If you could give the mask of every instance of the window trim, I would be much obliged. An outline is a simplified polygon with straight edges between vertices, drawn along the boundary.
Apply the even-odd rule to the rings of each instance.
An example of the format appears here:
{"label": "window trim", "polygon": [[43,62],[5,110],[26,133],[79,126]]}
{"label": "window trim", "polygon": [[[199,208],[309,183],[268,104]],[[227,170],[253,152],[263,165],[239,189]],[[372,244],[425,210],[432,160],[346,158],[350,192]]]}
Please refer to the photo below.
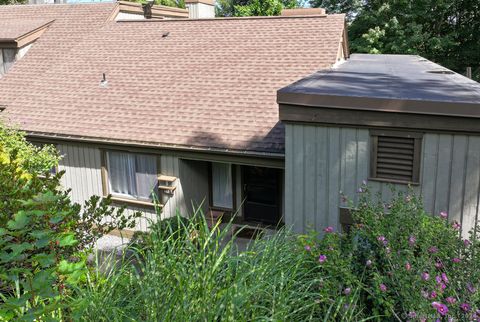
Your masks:
{"label": "window trim", "polygon": [[[370,129],[370,160],[369,180],[382,182],[413,185],[420,185],[422,154],[422,148],[423,134],[422,132],[418,132],[387,130],[378,130]],[[412,168],[412,180],[405,180],[390,178],[379,178],[376,173],[377,169],[378,140],[379,136],[384,136],[414,139],[413,163]]]}
{"label": "window trim", "polygon": [[[111,200],[117,203],[128,204],[135,206],[147,207],[164,206],[161,204],[156,204],[152,201],[147,201],[136,198],[132,196],[122,194],[112,193],[110,190],[110,185],[108,165],[108,157],[107,155],[109,151],[129,153],[132,154],[140,154],[149,155],[155,157],[156,161],[157,171],[157,186],[158,184],[158,178],[160,175],[160,158],[158,154],[150,153],[139,153],[126,150],[114,149],[101,149],[101,169],[102,191],[104,197],[111,196]],[[160,191],[159,193],[159,199],[161,198]]]}
{"label": "window trim", "polygon": [[[208,193],[209,207],[210,210],[221,211],[226,212],[231,214],[235,211],[236,207],[236,170],[236,165],[232,163],[222,162],[215,162],[213,161],[208,163],[208,183],[209,189]],[[213,180],[212,176],[213,172],[212,169],[213,163],[225,163],[230,164],[231,168],[232,184],[232,208],[227,208],[218,206],[214,206],[213,201]]]}

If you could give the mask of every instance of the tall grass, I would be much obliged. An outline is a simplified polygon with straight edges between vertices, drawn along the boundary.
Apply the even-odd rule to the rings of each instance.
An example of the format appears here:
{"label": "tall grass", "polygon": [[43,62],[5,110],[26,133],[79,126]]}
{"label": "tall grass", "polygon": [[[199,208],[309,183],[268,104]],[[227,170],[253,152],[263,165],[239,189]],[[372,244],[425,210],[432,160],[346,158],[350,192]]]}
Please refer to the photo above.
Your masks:
{"label": "tall grass", "polygon": [[136,264],[126,260],[119,268],[104,275],[97,270],[92,271],[86,287],[79,290],[72,301],[72,306],[77,314],[76,318],[87,321],[288,321],[321,320],[357,320],[354,303],[332,302],[327,310],[322,310],[325,299],[320,298],[318,289],[327,276],[318,276],[307,263],[309,259],[291,234],[282,230],[275,235],[254,241],[247,251],[239,252],[235,242],[236,237],[230,235],[230,225],[221,229],[217,226],[209,230],[203,215],[199,211],[187,225],[178,218],[177,224],[165,229],[154,228],[144,244],[135,250]]}

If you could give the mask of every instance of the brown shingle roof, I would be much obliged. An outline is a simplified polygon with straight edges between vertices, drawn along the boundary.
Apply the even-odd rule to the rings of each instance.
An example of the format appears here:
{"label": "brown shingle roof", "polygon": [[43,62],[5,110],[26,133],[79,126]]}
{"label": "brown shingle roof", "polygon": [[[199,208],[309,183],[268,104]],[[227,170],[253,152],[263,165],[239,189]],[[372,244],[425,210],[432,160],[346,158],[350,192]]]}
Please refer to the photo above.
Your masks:
{"label": "brown shingle roof", "polygon": [[9,40],[14,40],[45,25],[51,21],[46,19],[33,19],[29,20],[21,19],[2,19],[0,22],[0,41]]}
{"label": "brown shingle roof", "polygon": [[[278,119],[276,90],[320,69],[329,67],[335,62],[344,26],[344,15],[333,15],[326,17],[288,17],[200,20],[169,20],[145,22],[111,22],[89,34],[71,48],[63,49],[62,40],[77,36],[69,30],[58,28],[53,31],[54,24],[29,53],[0,84],[0,104],[6,104],[9,118],[25,130],[82,137],[186,147],[198,147],[282,153],[284,146],[284,130]],[[35,68],[35,63],[50,55],[55,55],[55,61]],[[106,73],[107,87],[100,87],[101,74]],[[77,19],[70,23],[86,28],[87,24]],[[20,79],[30,79],[25,84],[18,83]]]}

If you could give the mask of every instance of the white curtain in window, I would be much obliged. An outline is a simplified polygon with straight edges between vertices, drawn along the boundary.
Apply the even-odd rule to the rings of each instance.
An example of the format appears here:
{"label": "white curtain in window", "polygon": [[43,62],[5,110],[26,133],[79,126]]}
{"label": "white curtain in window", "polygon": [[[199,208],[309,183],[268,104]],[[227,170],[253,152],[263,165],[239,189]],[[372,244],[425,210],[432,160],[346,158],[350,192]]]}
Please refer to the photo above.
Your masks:
{"label": "white curtain in window", "polygon": [[3,54],[4,72],[6,73],[13,65],[15,61],[16,49],[3,49]]}
{"label": "white curtain in window", "polygon": [[134,196],[134,198],[137,194],[136,183],[135,155],[128,153],[123,152],[109,151],[108,154],[108,169],[109,173],[110,189],[112,194],[118,194]]}
{"label": "white curtain in window", "polygon": [[156,195],[157,173],[156,157],[151,155],[136,155],[136,175],[137,197],[143,199],[152,200],[152,193]]}
{"label": "white curtain in window", "polygon": [[231,164],[219,163],[212,163],[212,196],[213,206],[225,208],[233,208],[233,200],[232,177]]}

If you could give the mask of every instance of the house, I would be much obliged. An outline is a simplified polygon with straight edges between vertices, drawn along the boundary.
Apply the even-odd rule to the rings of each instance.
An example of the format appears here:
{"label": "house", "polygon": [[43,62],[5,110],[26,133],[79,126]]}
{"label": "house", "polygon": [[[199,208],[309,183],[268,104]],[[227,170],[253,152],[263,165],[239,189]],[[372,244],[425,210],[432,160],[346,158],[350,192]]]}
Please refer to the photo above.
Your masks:
{"label": "house", "polygon": [[[3,119],[27,131],[30,140],[40,143],[54,143],[64,157],[58,169],[67,171],[61,184],[72,189],[72,200],[81,203],[92,195],[112,195],[115,204],[142,213],[135,229],[147,230],[149,220],[157,220],[152,200],[158,200],[162,207],[161,218],[173,216],[177,211],[186,216],[199,206],[211,216],[235,216],[235,222],[265,226],[288,225],[298,232],[330,225],[338,229],[348,214],[340,197],[340,191],[354,198],[357,188],[365,178],[388,199],[387,181],[404,190],[410,182],[425,198],[427,209],[433,212],[449,211],[451,218],[472,224],[478,213],[479,176],[478,115],[480,85],[417,56],[385,56],[349,55],[344,15],[327,15],[323,9],[304,9],[288,11],[280,17],[208,18],[214,10],[211,0],[190,0],[186,10],[151,7],[118,3],[68,4],[0,7],[0,22],[9,26],[0,30],[0,48],[15,48],[16,62],[8,61],[8,70],[0,81],[0,103]],[[20,46],[21,36],[36,34]],[[24,46],[30,46],[24,55],[18,55]]]}

